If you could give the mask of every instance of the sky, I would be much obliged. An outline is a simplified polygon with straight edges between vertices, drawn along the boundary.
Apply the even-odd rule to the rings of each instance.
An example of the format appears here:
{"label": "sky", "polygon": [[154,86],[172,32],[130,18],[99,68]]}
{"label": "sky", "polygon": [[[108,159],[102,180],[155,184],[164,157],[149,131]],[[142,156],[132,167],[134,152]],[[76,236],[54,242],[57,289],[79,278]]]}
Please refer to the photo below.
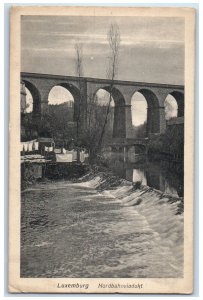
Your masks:
{"label": "sky", "polygon": [[115,23],[119,26],[121,39],[119,55],[119,61],[117,79],[148,82],[153,82],[175,84],[183,84],[184,80],[184,18],[150,17],[106,17],[52,16],[22,16],[21,36],[22,50],[21,60],[22,64],[21,69],[25,72],[31,72],[68,75],[76,75],[75,70],[75,44],[80,43],[83,47],[83,70],[84,76],[102,78],[106,78],[106,71],[108,63],[109,49],[107,34],[111,23]]}
{"label": "sky", "polygon": [[[121,42],[120,43],[117,79],[135,81],[159,83],[180,84],[184,84],[184,18],[158,17],[92,17],[70,16],[22,16],[21,31],[21,70],[24,72],[30,72],[65,75],[76,75],[75,66],[75,44],[78,43],[82,45],[83,51],[83,75],[89,77],[106,78],[108,66],[108,58],[110,54],[107,34],[111,23],[115,23],[119,26]],[[68,96],[63,90],[57,87],[50,94],[49,102],[57,104],[66,99],[72,100],[71,94]],[[142,97],[137,97],[138,107],[145,107]],[[140,119],[143,115],[140,111]]]}

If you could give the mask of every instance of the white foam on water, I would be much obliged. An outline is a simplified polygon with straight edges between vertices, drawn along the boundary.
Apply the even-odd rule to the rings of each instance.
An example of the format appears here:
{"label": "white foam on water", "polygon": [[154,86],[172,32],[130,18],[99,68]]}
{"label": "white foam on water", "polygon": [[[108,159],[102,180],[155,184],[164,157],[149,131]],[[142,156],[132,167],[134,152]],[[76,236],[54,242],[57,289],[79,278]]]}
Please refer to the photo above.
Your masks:
{"label": "white foam on water", "polygon": [[88,181],[78,183],[74,183],[75,186],[77,186],[77,185],[81,187],[83,187],[94,188],[94,189],[98,187],[103,182],[100,176],[97,176],[92,179]]}
{"label": "white foam on water", "polygon": [[45,242],[41,242],[40,244],[36,244],[32,246],[38,247],[42,247],[54,244],[49,242],[43,241]]}
{"label": "white foam on water", "polygon": [[121,186],[113,190],[109,190],[110,194],[112,194],[115,198],[122,199],[132,188],[132,186]]}
{"label": "white foam on water", "polygon": [[[121,185],[116,188],[97,192],[96,188],[106,181],[99,176],[96,177],[86,182],[73,183],[64,181],[62,182],[50,183],[44,186],[42,185],[42,190],[67,189],[67,192],[60,191],[65,202],[64,197],[74,202],[81,200],[81,210],[75,213],[73,223],[67,223],[70,231],[76,232],[80,226],[87,229],[87,236],[91,246],[91,238],[96,234],[100,233],[100,237],[105,239],[101,246],[97,252],[102,248],[103,253],[107,253],[108,257],[107,263],[105,255],[101,266],[90,263],[86,268],[89,273],[96,275],[107,274],[114,277],[118,274],[130,277],[170,277],[177,278],[183,276],[183,245],[184,219],[183,215],[176,215],[177,211],[177,207],[180,201],[174,198],[175,202],[171,203],[168,202],[169,198],[167,195],[162,198],[162,194],[159,192],[147,187],[135,190],[133,190],[132,185]],[[66,224],[50,231],[54,238],[68,229]],[[99,207],[109,205],[104,213],[100,213],[96,201],[99,203]],[[35,247],[44,247],[45,250],[48,243],[39,241]],[[92,202],[92,206],[87,203],[87,211],[83,211],[83,205],[82,201]],[[106,237],[112,237],[116,244],[105,243]],[[55,200],[52,204],[55,210]],[[60,201],[56,201],[57,205],[60,205]],[[66,221],[70,221],[69,217]],[[95,243],[92,246],[94,249]]]}
{"label": "white foam on water", "polygon": [[[114,235],[127,234],[133,234],[140,233],[140,236],[135,238],[135,249],[138,243],[142,249],[142,250],[148,246],[152,247],[151,252],[143,253],[143,258],[147,261],[151,260],[151,265],[150,263],[147,268],[151,268],[148,273],[154,274],[153,266],[157,268],[157,270],[161,269],[161,277],[165,277],[168,273],[168,277],[181,277],[183,273],[183,256],[184,228],[183,215],[176,215],[178,205],[181,201],[176,201],[173,203],[169,203],[167,196],[165,198],[161,198],[161,193],[150,189],[148,191],[136,190],[130,193],[131,187],[127,186],[123,186],[113,190],[109,190],[104,193],[111,194],[123,204],[122,213],[125,215],[123,219],[130,219],[127,225],[125,221],[113,224],[104,232],[110,232],[114,231]],[[140,259],[140,255],[136,254],[134,256],[135,261],[134,262],[131,255],[129,260],[128,255],[120,257],[122,261],[127,267],[132,268],[133,265],[139,269],[137,265]],[[130,244],[130,250],[127,245],[124,246],[127,251],[132,251],[132,241]],[[111,268],[115,271],[119,268],[119,266]],[[165,262],[166,270],[163,270],[163,265]],[[137,200],[141,200],[139,204]]]}

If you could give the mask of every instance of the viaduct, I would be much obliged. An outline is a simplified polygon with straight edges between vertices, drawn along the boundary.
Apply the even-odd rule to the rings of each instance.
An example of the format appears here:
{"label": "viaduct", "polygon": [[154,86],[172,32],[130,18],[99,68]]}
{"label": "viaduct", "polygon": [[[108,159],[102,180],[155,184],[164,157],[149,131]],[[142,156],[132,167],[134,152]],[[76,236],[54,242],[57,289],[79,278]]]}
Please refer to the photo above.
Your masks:
{"label": "viaduct", "polygon": [[[176,99],[178,107],[178,119],[183,120],[184,114],[184,86],[178,85],[161,84],[137,82],[130,81],[114,80],[112,94],[115,103],[114,116],[113,138],[124,139],[132,139],[132,126],[131,103],[131,99],[135,92],[140,92],[146,99],[148,108],[147,115],[147,135],[163,133],[166,129],[165,110],[164,104],[166,97],[170,94]],[[61,86],[67,89],[72,95],[74,99],[74,111],[77,115],[78,106],[80,100],[81,121],[84,127],[87,111],[88,103],[100,88],[110,92],[111,80],[84,77],[80,78],[71,76],[52,75],[46,74],[29,73],[21,72],[21,81],[30,92],[33,98],[33,114],[42,115],[46,110],[48,106],[48,101],[49,93],[54,86]]]}

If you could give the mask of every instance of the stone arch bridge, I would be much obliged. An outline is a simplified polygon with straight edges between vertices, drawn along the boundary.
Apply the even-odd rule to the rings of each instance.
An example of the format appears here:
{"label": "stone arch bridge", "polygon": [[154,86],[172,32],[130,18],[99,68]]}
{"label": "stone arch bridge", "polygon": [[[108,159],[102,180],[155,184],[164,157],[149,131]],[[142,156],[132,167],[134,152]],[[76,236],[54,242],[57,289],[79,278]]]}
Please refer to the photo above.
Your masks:
{"label": "stone arch bridge", "polygon": [[[140,92],[145,97],[148,106],[147,117],[147,135],[163,133],[166,129],[165,110],[164,104],[166,97],[170,94],[176,99],[178,107],[178,117],[184,118],[184,86],[180,85],[175,85],[152,83],[135,82],[131,81],[114,80],[113,85],[112,94],[115,104],[114,115],[113,138],[122,139],[132,139],[132,126],[131,103],[131,99],[135,92]],[[42,115],[47,110],[49,93],[54,86],[61,86],[67,89],[72,95],[74,99],[74,107],[75,115],[77,115],[78,107],[80,105],[80,115],[82,127],[86,125],[88,101],[93,98],[99,89],[110,91],[112,82],[111,80],[85,77],[80,78],[72,76],[53,75],[45,74],[29,73],[21,72],[21,81],[30,92],[33,98],[33,115]]]}

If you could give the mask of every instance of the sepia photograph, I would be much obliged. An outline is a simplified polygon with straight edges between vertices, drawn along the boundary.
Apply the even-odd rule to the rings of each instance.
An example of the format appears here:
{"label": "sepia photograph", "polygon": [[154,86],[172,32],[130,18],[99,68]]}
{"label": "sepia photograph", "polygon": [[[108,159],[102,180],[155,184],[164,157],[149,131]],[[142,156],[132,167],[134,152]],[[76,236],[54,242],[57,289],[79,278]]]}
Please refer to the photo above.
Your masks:
{"label": "sepia photograph", "polygon": [[186,8],[165,8],[57,7],[13,7],[11,14],[11,45],[10,146],[10,188],[9,217],[10,221],[9,242],[9,288],[11,292],[104,293],[191,293],[193,284],[193,235],[193,171],[194,52],[194,10]]}

